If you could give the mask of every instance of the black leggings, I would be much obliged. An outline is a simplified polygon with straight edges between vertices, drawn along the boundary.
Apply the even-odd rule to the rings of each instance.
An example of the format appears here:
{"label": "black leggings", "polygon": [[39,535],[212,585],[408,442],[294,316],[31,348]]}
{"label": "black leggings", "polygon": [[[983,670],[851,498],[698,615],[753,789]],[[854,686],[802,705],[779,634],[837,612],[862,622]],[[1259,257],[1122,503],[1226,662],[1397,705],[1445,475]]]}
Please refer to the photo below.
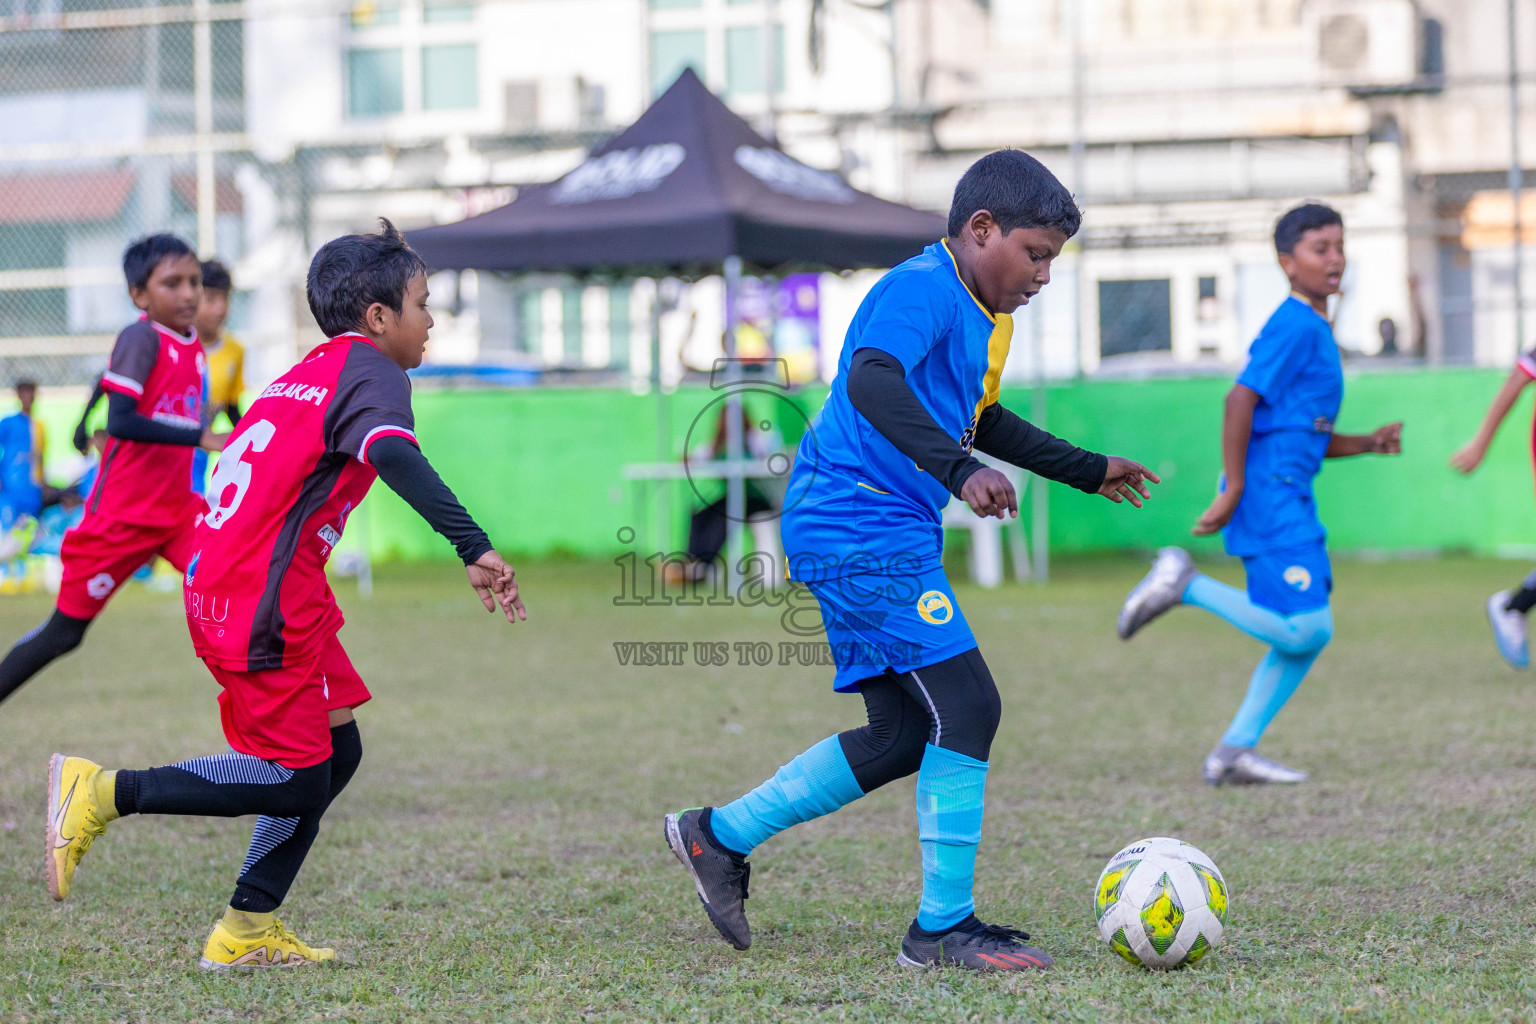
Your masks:
{"label": "black leggings", "polygon": [[0,662],[0,701],[4,701],[7,697],[52,661],[77,648],[92,620],[76,618],[55,610],[46,622],[20,639]]}
{"label": "black leggings", "polygon": [[869,718],[867,726],[841,733],[838,738],[856,779],[865,793],[917,771],[928,743],[983,761],[987,760],[1000,719],[1001,703],[995,683],[977,648],[941,662],[906,674],[888,673],[859,682]]}
{"label": "black leggings", "polygon": [[231,904],[236,909],[253,912],[272,912],[282,903],[318,832],[321,816],[354,775],[362,756],[360,734],[355,721],[331,728],[332,758],[315,765],[295,770],[249,755],[232,752],[140,771],[122,770],[116,776],[115,802],[120,815],[143,813],[231,817],[260,814]]}

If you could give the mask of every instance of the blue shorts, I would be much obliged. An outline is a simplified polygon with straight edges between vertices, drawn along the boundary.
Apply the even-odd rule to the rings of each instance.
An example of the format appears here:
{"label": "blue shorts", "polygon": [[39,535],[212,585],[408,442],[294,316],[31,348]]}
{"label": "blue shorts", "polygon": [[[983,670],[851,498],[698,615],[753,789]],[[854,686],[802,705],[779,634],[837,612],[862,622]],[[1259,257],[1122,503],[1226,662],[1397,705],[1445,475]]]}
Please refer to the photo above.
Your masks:
{"label": "blue shorts", "polygon": [[836,667],[834,690],[841,692],[857,692],[859,681],[891,671],[902,673],[941,662],[978,646],[941,567],[907,574],[869,573],[806,583],[820,604],[823,623]]}
{"label": "blue shorts", "polygon": [[1256,605],[1272,610],[1283,616],[1289,616],[1329,606],[1332,584],[1331,566],[1325,544],[1318,543],[1244,558],[1249,599]]}

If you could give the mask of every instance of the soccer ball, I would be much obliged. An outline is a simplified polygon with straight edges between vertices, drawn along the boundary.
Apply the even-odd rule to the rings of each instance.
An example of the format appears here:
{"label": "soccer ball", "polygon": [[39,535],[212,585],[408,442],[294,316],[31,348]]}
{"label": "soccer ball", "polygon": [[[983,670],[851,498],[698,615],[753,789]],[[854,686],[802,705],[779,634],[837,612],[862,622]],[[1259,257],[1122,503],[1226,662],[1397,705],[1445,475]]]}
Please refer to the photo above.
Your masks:
{"label": "soccer ball", "polygon": [[1159,837],[1134,842],[1113,856],[1101,874],[1095,890],[1094,907],[1100,936],[1128,962],[1164,971],[1201,960],[1220,944],[1228,908],[1228,889],[1223,877],[1211,859],[1194,846],[1173,838]]}

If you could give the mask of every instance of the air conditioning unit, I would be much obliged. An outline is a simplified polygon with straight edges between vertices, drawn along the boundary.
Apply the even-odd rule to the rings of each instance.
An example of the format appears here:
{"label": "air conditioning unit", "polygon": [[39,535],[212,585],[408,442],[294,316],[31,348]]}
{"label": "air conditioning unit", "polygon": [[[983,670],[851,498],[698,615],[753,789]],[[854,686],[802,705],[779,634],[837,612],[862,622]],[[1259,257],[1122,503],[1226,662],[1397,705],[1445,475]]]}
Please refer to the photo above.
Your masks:
{"label": "air conditioning unit", "polygon": [[545,130],[557,131],[591,127],[605,123],[606,94],[602,85],[590,82],[580,76],[554,76],[537,81],[538,127]]}
{"label": "air conditioning unit", "polygon": [[1413,0],[1317,0],[1304,8],[1304,26],[1317,81],[1322,85],[1361,88],[1392,88],[1412,86],[1419,74],[1420,53],[1419,24]]}

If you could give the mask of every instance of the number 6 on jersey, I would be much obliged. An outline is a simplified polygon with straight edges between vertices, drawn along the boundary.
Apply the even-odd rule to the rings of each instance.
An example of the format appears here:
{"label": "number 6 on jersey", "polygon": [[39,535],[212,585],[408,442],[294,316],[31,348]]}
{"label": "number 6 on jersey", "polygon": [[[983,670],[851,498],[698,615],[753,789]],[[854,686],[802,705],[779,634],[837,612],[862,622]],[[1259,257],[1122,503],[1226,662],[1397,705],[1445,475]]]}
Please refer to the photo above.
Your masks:
{"label": "number 6 on jersey", "polygon": [[261,420],[239,434],[221,453],[209,483],[209,498],[210,510],[204,518],[205,525],[212,529],[218,529],[237,511],[251,483],[252,467],[245,459],[247,454],[263,452],[276,434],[276,427],[270,420]]}

